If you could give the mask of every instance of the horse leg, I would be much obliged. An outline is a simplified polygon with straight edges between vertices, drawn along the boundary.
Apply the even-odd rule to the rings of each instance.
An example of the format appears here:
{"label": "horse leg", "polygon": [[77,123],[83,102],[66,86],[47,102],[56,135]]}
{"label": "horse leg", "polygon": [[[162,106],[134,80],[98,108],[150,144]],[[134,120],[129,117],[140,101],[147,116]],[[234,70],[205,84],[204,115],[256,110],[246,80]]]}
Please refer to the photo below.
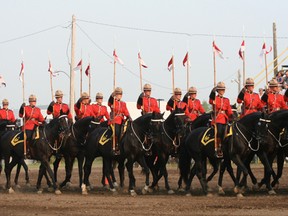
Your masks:
{"label": "horse leg", "polygon": [[[130,160],[129,158],[126,164],[126,167],[128,172],[129,180],[129,185],[128,189],[130,193],[132,196],[136,196],[137,194],[134,189],[135,185],[135,178],[133,172],[133,165],[134,161],[130,158]],[[145,169],[144,171],[146,171]]]}
{"label": "horse leg", "polygon": [[60,188],[65,187],[63,186],[68,186],[69,188],[70,184],[70,181],[72,173],[74,160],[76,158],[70,158],[72,157],[68,154],[66,154],[64,155],[65,163],[65,177],[64,181],[60,184]]}
{"label": "horse leg", "polygon": [[38,193],[42,193],[41,184],[42,179],[44,174],[45,176],[46,170],[42,163],[41,162],[39,169],[37,181],[36,186],[37,191],[38,189]]}
{"label": "horse leg", "polygon": [[218,165],[218,160],[215,158],[209,158],[210,163],[213,167],[213,171],[208,177],[206,181],[207,181],[207,183],[212,180],[215,175],[218,171],[219,170]]}
{"label": "horse leg", "polygon": [[86,157],[85,163],[84,166],[84,178],[82,186],[81,185],[82,193],[83,195],[87,195],[88,194],[87,189],[87,183],[89,183],[89,180],[88,180],[91,173],[92,165],[93,162],[95,158],[93,157]]}
{"label": "horse leg", "polygon": [[203,172],[203,165],[201,159],[202,158],[198,158],[198,161],[196,158],[195,161],[196,174],[199,180],[202,187],[203,192],[206,196],[208,192],[207,188],[207,185],[205,175]]}
{"label": "horse leg", "polygon": [[45,169],[48,173],[48,174],[52,180],[53,187],[55,191],[55,193],[56,195],[61,194],[61,191],[58,189],[57,188],[56,182],[55,181],[53,172],[49,164],[48,160],[44,160],[40,163],[45,167]]}
{"label": "horse leg", "polygon": [[116,190],[111,179],[111,172],[112,166],[112,162],[111,158],[103,157],[103,165],[104,171],[103,175],[107,178],[110,189],[110,191],[115,192],[116,192]]}
{"label": "horse leg", "polygon": [[118,162],[118,169],[120,181],[120,187],[123,188],[124,186],[124,173],[125,169],[124,162],[124,157],[123,159],[121,158]]}
{"label": "horse leg", "polygon": [[234,183],[234,193],[238,194],[239,192],[239,182],[235,176],[233,170],[231,163],[231,160],[229,159],[225,159],[224,157],[224,163],[226,167],[226,169],[229,174],[231,178]]}
{"label": "horse leg", "polygon": [[277,156],[277,174],[274,178],[274,179],[271,184],[272,187],[274,187],[279,184],[279,180],[281,177],[283,172],[284,162],[285,158],[284,153],[285,152],[281,151],[283,149],[279,150],[278,149]]}
{"label": "horse leg", "polygon": [[21,168],[21,166],[20,161],[17,165],[16,174],[15,175],[14,182],[16,187],[19,188],[20,188],[20,185],[18,185],[18,180]]}
{"label": "horse leg", "polygon": [[[143,170],[145,173],[146,177],[145,181],[145,185],[143,189],[142,188],[142,193],[145,194],[148,192],[149,186],[149,177],[150,171],[145,160],[144,156],[140,156],[142,157],[139,157],[137,161],[143,169]],[[134,188],[135,186],[135,177],[134,179]],[[133,166],[132,168],[132,176],[133,174]]]}
{"label": "horse leg", "polygon": [[9,193],[13,193],[14,191],[11,186],[11,173],[14,166],[20,161],[18,157],[12,157],[12,160],[9,164],[10,159],[9,155],[8,157],[5,157],[5,167],[6,183],[6,190],[7,188]]}
{"label": "horse leg", "polygon": [[[84,154],[85,153],[81,152],[77,155],[78,166],[79,178],[79,182],[80,188],[81,188],[83,181],[83,168],[84,158]],[[72,174],[73,165],[73,161],[71,164],[71,172]],[[89,179],[88,182],[89,184]]]}
{"label": "horse leg", "polygon": [[54,176],[55,182],[58,182],[57,175],[58,170],[60,162],[62,158],[62,156],[58,154],[56,154],[56,158],[53,164]]}
{"label": "horse leg", "polygon": [[264,178],[266,183],[266,187],[268,191],[269,194],[272,195],[276,194],[276,193],[273,189],[270,183],[271,176],[272,172],[272,168],[270,163],[267,157],[267,154],[265,152],[262,152],[259,154],[259,158],[264,166]]}

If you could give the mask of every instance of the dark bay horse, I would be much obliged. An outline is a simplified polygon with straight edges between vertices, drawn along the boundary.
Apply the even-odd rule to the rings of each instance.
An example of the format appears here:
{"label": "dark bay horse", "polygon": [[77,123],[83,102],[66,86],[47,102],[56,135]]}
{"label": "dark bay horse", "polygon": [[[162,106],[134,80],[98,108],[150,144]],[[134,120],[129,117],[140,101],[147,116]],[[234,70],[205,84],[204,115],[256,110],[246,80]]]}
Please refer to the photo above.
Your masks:
{"label": "dark bay horse", "polygon": [[66,185],[68,186],[70,185],[74,161],[76,157],[78,162],[79,183],[79,187],[81,188],[83,175],[84,152],[86,145],[86,139],[89,133],[93,131],[96,128],[106,124],[105,122],[100,124],[97,120],[96,122],[94,117],[85,117],[75,122],[70,128],[70,132],[65,138],[63,145],[58,150],[58,156],[54,163],[54,172],[56,181],[57,183],[57,172],[62,156],[64,157],[65,161],[65,173],[66,173],[64,181],[60,184],[60,188]]}
{"label": "dark bay horse", "polygon": [[[272,163],[277,155],[277,175],[273,171],[272,174],[274,179],[271,185],[273,188],[278,181],[282,174],[283,167],[284,161],[284,156],[287,155],[288,137],[288,110],[282,110],[271,113],[267,118],[271,121],[268,125],[268,136],[265,142],[265,151],[267,155],[269,163],[272,168]],[[269,193],[270,194],[275,194],[275,192],[269,188],[271,175],[264,168],[264,177],[258,185],[260,188],[265,183]],[[252,179],[253,177],[255,175],[252,175]]]}
{"label": "dark bay horse", "polygon": [[[165,183],[165,187],[169,194],[173,194],[174,192],[170,187],[168,179],[168,173],[166,167],[170,154],[175,155],[179,149],[181,142],[185,132],[185,121],[187,118],[185,115],[184,110],[180,109],[177,109],[171,113],[163,123],[162,120],[160,128],[158,122],[152,120],[152,127],[156,122],[157,129],[152,129],[156,132],[153,134],[157,137],[152,148],[152,156],[145,157],[147,164],[150,169],[153,176],[153,181],[150,187],[152,190],[157,185],[162,176],[164,176]],[[160,120],[162,119],[160,115]]]}
{"label": "dark bay horse", "polygon": [[[49,159],[52,153],[51,144],[55,142],[59,137],[62,133],[66,133],[68,128],[68,120],[66,115],[63,115],[53,120],[48,124],[39,127],[39,138],[30,142],[29,146],[31,157],[32,159],[39,160],[41,163],[36,187],[41,192],[41,180],[43,176],[47,171],[49,175],[52,180],[54,191],[55,189],[55,194],[61,194],[60,190],[57,189],[56,183],[51,169],[49,163]],[[5,164],[6,184],[6,188],[10,191],[8,192],[13,192],[10,181],[11,172],[14,166],[22,160],[23,160],[24,150],[23,141],[15,145],[12,145],[11,141],[20,131],[9,131],[1,137],[0,144],[1,142],[0,149],[1,153],[4,158]],[[9,164],[10,157],[12,157],[12,160]]]}

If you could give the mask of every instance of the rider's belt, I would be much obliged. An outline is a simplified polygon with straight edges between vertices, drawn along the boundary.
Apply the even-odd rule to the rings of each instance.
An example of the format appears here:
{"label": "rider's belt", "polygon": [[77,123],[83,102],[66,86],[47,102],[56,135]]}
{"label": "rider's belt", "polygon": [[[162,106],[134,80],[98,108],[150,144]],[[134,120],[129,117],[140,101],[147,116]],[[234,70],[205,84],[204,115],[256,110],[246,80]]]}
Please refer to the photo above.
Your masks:
{"label": "rider's belt", "polygon": [[220,111],[215,113],[218,115],[219,114],[226,114],[226,112],[224,111]]}

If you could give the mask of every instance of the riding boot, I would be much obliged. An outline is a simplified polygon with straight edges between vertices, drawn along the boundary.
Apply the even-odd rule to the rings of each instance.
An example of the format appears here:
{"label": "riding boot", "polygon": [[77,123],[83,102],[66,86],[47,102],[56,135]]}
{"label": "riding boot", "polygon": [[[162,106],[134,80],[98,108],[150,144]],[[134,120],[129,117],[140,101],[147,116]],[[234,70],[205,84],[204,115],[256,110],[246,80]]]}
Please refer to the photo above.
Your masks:
{"label": "riding boot", "polygon": [[120,155],[120,150],[119,146],[118,139],[119,138],[115,137],[115,149],[112,149],[113,156],[114,155]]}
{"label": "riding boot", "polygon": [[216,150],[216,157],[218,158],[222,158],[223,156],[222,146],[221,139],[219,138],[217,138],[217,142],[215,143],[217,143],[215,147],[216,147],[215,152]]}

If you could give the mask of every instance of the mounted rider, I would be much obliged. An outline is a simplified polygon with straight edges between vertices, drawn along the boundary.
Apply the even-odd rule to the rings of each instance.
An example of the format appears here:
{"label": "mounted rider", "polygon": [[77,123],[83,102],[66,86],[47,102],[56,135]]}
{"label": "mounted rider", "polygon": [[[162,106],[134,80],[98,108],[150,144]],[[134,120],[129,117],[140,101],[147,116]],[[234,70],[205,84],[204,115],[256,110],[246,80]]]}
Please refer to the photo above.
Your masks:
{"label": "mounted rider", "polygon": [[75,117],[76,121],[83,118],[91,116],[93,116],[92,108],[90,104],[91,100],[89,94],[87,92],[83,92],[78,100],[74,106],[75,113],[76,115]]}
{"label": "mounted rider", "polygon": [[264,110],[263,109],[263,105],[260,99],[259,94],[253,92],[254,88],[254,80],[251,78],[247,78],[245,82],[245,87],[241,90],[239,94],[238,93],[237,103],[242,103],[243,108],[241,117],[243,117],[248,114],[260,111]]}
{"label": "mounted rider", "polygon": [[3,99],[2,102],[2,106],[3,106],[1,110],[0,108],[0,120],[7,120],[13,124],[17,123],[16,122],[15,115],[14,117],[14,112],[8,108],[9,104],[9,103],[8,99]]}
{"label": "mounted rider", "polygon": [[113,153],[115,154],[119,154],[119,143],[121,136],[121,128],[125,120],[129,120],[132,121],[130,114],[124,101],[121,101],[123,93],[123,92],[122,88],[118,87],[116,87],[114,91],[110,96],[108,101],[108,105],[111,109],[111,123],[114,123],[115,125],[115,141],[116,139],[115,148],[115,152],[113,148]]}
{"label": "mounted rider", "polygon": [[262,95],[261,100],[264,106],[265,105],[266,105],[266,109],[268,114],[272,113],[279,110],[286,109],[287,109],[287,106],[284,100],[284,96],[280,94],[277,80],[276,79],[272,79],[269,83],[268,88],[269,86],[269,89],[265,91],[266,92]]}
{"label": "mounted rider", "polygon": [[166,110],[171,112],[175,110],[176,108],[180,108],[184,110],[186,116],[189,116],[188,112],[187,105],[185,102],[181,101],[182,91],[180,88],[175,88],[173,92],[173,95],[172,95],[167,103],[166,108]]}
{"label": "mounted rider", "polygon": [[[209,98],[209,102],[212,106],[213,111],[212,118],[212,125],[216,123],[216,127],[215,146],[216,156],[220,158],[223,157],[222,146],[225,134],[225,130],[228,122],[232,116],[233,113],[230,104],[230,100],[224,96],[225,91],[226,87],[224,82],[218,82],[217,86],[213,88],[210,94]],[[216,90],[218,94],[216,95]]]}
{"label": "mounted rider", "polygon": [[62,102],[63,98],[63,94],[61,90],[57,90],[55,93],[55,96],[56,102],[52,101],[49,105],[47,109],[47,113],[48,115],[52,114],[53,118],[57,118],[61,115],[67,115],[69,123],[69,125],[73,123],[72,114],[71,116],[70,110],[68,105]]}
{"label": "mounted rider", "polygon": [[29,97],[29,105],[26,105],[24,102],[21,106],[19,112],[19,117],[22,118],[24,117],[25,124],[22,129],[26,131],[27,140],[28,142],[32,140],[32,136],[36,127],[40,125],[40,123],[45,124],[45,120],[41,112],[40,108],[36,107],[36,103],[37,99],[35,95],[33,94],[32,93]]}
{"label": "mounted rider", "polygon": [[143,92],[139,95],[137,102],[137,109],[141,109],[142,110],[141,113],[143,115],[154,112],[156,113],[160,113],[160,110],[156,99],[152,97],[151,96],[151,91],[152,89],[150,84],[145,84],[143,88]]}
{"label": "mounted rider", "polygon": [[99,122],[104,122],[104,118],[105,116],[106,120],[110,121],[110,116],[107,110],[107,107],[103,105],[102,106],[103,98],[103,94],[99,92],[96,95],[96,104],[92,104],[91,106],[93,115]]}
{"label": "mounted rider", "polygon": [[200,115],[205,113],[205,111],[199,99],[195,98],[197,97],[197,91],[196,87],[190,87],[188,91],[183,98],[182,101],[186,103],[187,105],[188,112],[188,116],[191,121],[194,121]]}

